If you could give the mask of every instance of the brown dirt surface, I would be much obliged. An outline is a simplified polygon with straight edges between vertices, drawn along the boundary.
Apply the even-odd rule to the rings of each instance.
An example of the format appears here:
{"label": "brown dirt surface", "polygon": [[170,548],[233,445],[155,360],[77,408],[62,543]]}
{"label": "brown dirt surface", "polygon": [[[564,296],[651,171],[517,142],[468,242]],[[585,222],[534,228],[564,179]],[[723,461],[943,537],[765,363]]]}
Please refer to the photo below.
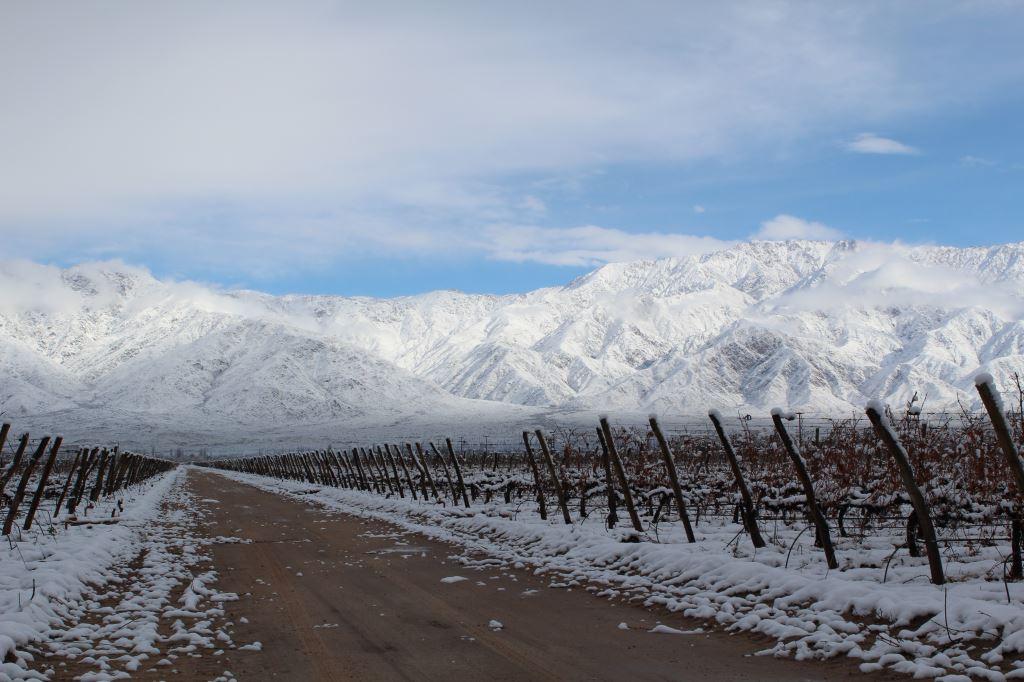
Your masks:
{"label": "brown dirt surface", "polygon": [[[461,550],[385,524],[328,510],[260,490],[213,473],[191,471],[188,484],[207,509],[205,533],[252,539],[252,543],[212,545],[219,590],[239,593],[241,600],[226,604],[236,643],[260,641],[262,650],[230,650],[218,657],[181,659],[165,679],[211,679],[227,670],[238,680],[786,680],[894,679],[861,674],[853,661],[801,662],[753,655],[770,644],[766,639],[715,632],[692,634],[650,634],[657,623],[688,631],[702,625],[663,610],[599,598],[579,589],[551,589],[549,580],[525,570],[467,568],[454,559]],[[441,579],[460,575],[468,580],[445,583]]]}

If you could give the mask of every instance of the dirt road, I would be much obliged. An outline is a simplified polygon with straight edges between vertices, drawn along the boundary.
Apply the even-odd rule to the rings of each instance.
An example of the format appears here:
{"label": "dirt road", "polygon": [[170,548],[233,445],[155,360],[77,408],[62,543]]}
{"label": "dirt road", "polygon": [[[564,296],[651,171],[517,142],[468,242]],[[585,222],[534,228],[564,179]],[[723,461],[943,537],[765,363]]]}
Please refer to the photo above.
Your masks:
{"label": "dirt road", "polygon": [[582,591],[549,588],[550,581],[525,571],[467,569],[452,560],[455,548],[399,531],[394,526],[330,512],[238,483],[216,474],[192,472],[188,485],[212,512],[207,515],[207,533],[253,539],[252,544],[221,544],[213,548],[220,590],[237,592],[243,598],[228,605],[228,614],[236,623],[236,641],[260,641],[261,651],[229,651],[215,661],[206,658],[179,660],[177,679],[208,678],[211,672],[229,670],[240,680],[571,680],[594,679],[695,680],[786,680],[879,679],[860,674],[850,662],[802,663],[751,655],[768,642],[720,633],[658,634],[648,632],[659,623],[685,631],[699,626],[673,614],[605,600]]}

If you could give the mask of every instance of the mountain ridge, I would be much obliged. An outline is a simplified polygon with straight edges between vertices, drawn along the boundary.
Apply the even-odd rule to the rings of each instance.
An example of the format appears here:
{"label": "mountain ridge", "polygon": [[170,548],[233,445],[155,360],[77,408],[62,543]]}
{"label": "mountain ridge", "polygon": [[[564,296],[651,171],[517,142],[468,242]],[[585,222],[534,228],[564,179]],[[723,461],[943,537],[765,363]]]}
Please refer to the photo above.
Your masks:
{"label": "mountain ridge", "polygon": [[83,264],[64,269],[16,261],[0,263],[0,365],[6,380],[0,396],[4,419],[65,419],[84,428],[104,410],[125,416],[126,426],[158,436],[171,418],[209,433],[259,434],[288,426],[316,424],[326,430],[353,425],[431,423],[431,419],[514,421],[546,415],[613,411],[698,415],[711,406],[759,413],[777,405],[809,412],[847,415],[875,397],[900,406],[916,394],[927,399],[925,409],[955,409],[959,400],[976,404],[970,378],[983,368],[1004,383],[1024,365],[1024,242],[983,247],[914,246],[848,241],[746,242],[699,256],[606,264],[562,286],[502,295],[438,291],[389,299],[319,295],[271,295],[249,290],[221,290],[200,284],[157,279],[144,269],[115,262]]}

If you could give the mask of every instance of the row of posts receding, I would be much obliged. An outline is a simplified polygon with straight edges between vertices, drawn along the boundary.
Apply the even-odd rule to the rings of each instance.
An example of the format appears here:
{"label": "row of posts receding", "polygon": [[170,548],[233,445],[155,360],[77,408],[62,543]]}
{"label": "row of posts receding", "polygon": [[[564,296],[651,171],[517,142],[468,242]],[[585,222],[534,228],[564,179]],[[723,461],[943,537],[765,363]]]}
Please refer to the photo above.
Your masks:
{"label": "row of posts receding", "polygon": [[[332,449],[214,461],[206,466],[260,475],[371,492],[383,495],[440,500],[450,495],[453,505],[471,507],[463,474],[464,465],[447,438],[444,451],[429,443],[430,457],[420,443],[387,444],[336,451]],[[884,408],[873,402],[865,410],[880,442],[894,462],[912,507],[907,544],[912,555],[918,555],[915,539],[918,535],[924,544],[932,582],[939,585],[945,582],[939,544],[926,499],[919,486],[909,456],[889,422]],[[815,533],[815,545],[822,549],[829,569],[839,568],[829,524],[816,498],[814,483],[798,446],[788,434],[782,411],[772,410],[772,423],[792,464],[802,490],[807,514]],[[549,508],[544,489],[552,489],[563,522],[573,524],[564,490],[545,435],[540,429],[521,433],[541,519],[547,520]],[[602,416],[597,431],[608,498],[609,526],[616,524],[619,492],[631,525],[638,534],[643,530],[624,467],[608,419]],[[740,522],[756,549],[767,545],[759,528],[759,517],[739,460],[717,410],[708,414],[727,460],[738,491]],[[1004,413],[991,380],[979,380],[976,385],[990,419],[1018,495],[1024,495],[1024,470]],[[673,460],[673,454],[655,416],[648,421],[657,442],[683,530],[689,544],[697,541]],[[1019,504],[1012,518],[1012,563],[1009,577],[1019,580],[1024,574],[1021,558],[1022,527]]]}
{"label": "row of posts receding", "polygon": [[[102,499],[168,470],[177,465],[165,460],[121,451],[117,448],[78,448],[67,468],[62,483],[54,473],[63,441],[62,437],[43,436],[36,444],[31,455],[27,455],[31,441],[30,434],[25,433],[19,438],[11,461],[3,470],[0,480],[0,498],[8,502],[3,523],[2,534],[8,536],[14,531],[17,522],[24,531],[31,530],[49,489],[51,498],[54,490],[48,488],[52,481],[60,486],[50,517],[55,518],[63,513],[67,522],[76,520],[80,507],[95,505]],[[0,428],[0,453],[8,443],[12,424],[4,423]],[[35,476],[34,492],[29,493]],[[24,508],[24,518],[18,518]],[[9,484],[15,484],[9,493]]]}

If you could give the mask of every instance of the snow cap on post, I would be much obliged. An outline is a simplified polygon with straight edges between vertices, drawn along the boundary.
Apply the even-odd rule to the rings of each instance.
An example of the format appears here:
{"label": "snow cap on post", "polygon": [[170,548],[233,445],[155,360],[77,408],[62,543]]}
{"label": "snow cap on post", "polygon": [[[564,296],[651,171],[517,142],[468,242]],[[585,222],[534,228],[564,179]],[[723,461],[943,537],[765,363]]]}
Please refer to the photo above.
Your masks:
{"label": "snow cap on post", "polygon": [[718,409],[712,408],[714,409],[709,410],[708,415],[711,418],[716,419],[720,421],[722,420],[722,415]]}
{"label": "snow cap on post", "polygon": [[993,375],[987,371],[978,373],[974,378],[974,382],[976,386],[989,385],[995,391],[995,381]]}
{"label": "snow cap on post", "polygon": [[866,409],[869,410],[874,411],[880,414],[885,414],[885,404],[881,400],[877,399],[872,399],[867,402]]}
{"label": "snow cap on post", "polygon": [[784,416],[784,410],[779,407],[773,407],[770,412],[771,416],[773,417],[777,416],[782,417]]}

